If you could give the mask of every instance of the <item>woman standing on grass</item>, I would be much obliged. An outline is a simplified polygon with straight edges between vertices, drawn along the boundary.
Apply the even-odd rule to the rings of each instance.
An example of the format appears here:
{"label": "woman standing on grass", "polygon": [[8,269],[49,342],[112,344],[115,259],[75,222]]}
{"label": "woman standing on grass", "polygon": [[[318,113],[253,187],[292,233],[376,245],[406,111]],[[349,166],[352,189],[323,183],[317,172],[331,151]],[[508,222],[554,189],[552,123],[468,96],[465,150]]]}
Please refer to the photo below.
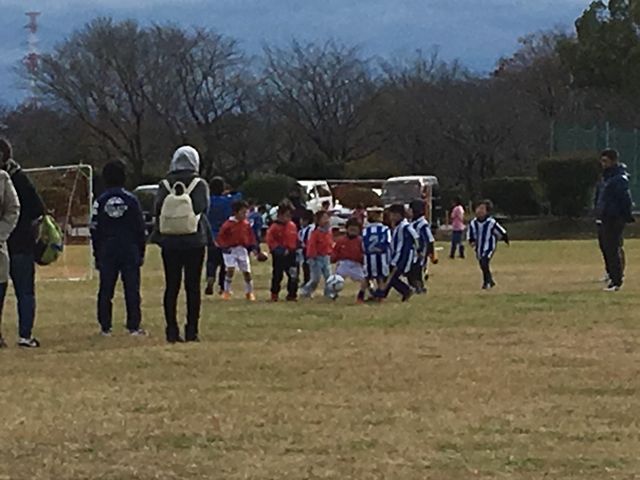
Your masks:
{"label": "woman standing on grass", "polygon": [[[152,241],[161,247],[165,278],[164,308],[166,324],[166,338],[169,343],[188,342],[197,342],[201,303],[200,281],[202,274],[206,247],[212,243],[211,231],[207,217],[209,202],[209,188],[206,182],[199,177],[200,159],[198,152],[190,146],[183,146],[176,151],[171,162],[168,175],[160,184],[156,198],[156,226]],[[177,319],[177,299],[184,274],[187,303],[187,320],[183,339],[180,335]]]}
{"label": "woman standing on grass", "polygon": [[448,256],[454,260],[457,252],[459,249],[459,256],[464,259],[464,247],[463,234],[465,227],[464,217],[465,215],[465,210],[463,206],[460,197],[454,197],[453,207],[451,215],[452,234],[450,255]]}

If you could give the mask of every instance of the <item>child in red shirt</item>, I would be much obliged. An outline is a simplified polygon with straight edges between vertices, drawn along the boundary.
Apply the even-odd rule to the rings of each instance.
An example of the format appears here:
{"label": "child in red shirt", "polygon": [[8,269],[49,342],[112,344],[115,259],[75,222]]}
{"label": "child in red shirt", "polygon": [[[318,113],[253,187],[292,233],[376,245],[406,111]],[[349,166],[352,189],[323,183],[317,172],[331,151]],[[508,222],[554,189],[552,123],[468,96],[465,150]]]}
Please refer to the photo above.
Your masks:
{"label": "child in red shirt", "polygon": [[285,274],[288,278],[287,290],[288,292],[287,301],[296,301],[297,297],[298,283],[298,273],[297,250],[299,241],[297,228],[294,222],[292,221],[293,205],[288,202],[284,202],[279,205],[276,221],[270,227],[267,233],[266,241],[272,255],[272,262],[271,299],[274,303],[278,301],[282,280]]}
{"label": "child in red shirt", "polygon": [[253,292],[253,285],[249,255],[250,252],[258,253],[257,242],[247,218],[249,208],[247,202],[239,201],[232,204],[232,217],[223,224],[217,238],[218,247],[223,251],[226,270],[226,276],[224,286],[223,300],[229,300],[231,295],[231,284],[236,270],[241,271],[244,277],[246,298],[250,301],[255,301],[255,296]]}
{"label": "child in red shirt", "polygon": [[363,266],[364,262],[364,252],[361,235],[361,224],[359,219],[354,217],[348,220],[346,227],[346,235],[340,238],[335,245],[331,258],[332,263],[337,263],[335,274],[345,278],[349,278],[360,284],[360,290],[357,297],[357,303],[363,303],[368,285],[365,275]]}
{"label": "child in red shirt", "polygon": [[311,279],[302,289],[302,295],[309,299],[318,286],[322,277],[325,281],[324,295],[329,298],[332,298],[326,286],[326,281],[331,274],[331,267],[330,258],[333,248],[333,234],[330,227],[330,218],[328,212],[321,210],[316,213],[316,224],[315,228],[311,234],[306,247],[306,252],[310,269]]}

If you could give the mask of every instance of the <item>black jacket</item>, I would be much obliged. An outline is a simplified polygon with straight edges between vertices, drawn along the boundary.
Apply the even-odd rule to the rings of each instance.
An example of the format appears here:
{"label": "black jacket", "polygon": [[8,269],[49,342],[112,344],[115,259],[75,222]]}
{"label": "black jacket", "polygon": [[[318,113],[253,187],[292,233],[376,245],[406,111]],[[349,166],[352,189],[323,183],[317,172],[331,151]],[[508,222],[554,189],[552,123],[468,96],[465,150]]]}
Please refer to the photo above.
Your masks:
{"label": "black jacket", "polygon": [[8,240],[8,247],[10,255],[29,254],[33,254],[35,249],[37,233],[36,228],[37,221],[45,214],[45,207],[43,202],[35,187],[29,178],[13,160],[9,160],[5,168],[9,174],[16,190],[20,201],[20,215],[16,226]]}
{"label": "black jacket", "polygon": [[632,199],[630,193],[628,175],[624,165],[616,165],[603,171],[603,178],[596,190],[595,206],[597,219],[606,222],[616,221],[621,219],[628,223],[633,222],[632,207]]}

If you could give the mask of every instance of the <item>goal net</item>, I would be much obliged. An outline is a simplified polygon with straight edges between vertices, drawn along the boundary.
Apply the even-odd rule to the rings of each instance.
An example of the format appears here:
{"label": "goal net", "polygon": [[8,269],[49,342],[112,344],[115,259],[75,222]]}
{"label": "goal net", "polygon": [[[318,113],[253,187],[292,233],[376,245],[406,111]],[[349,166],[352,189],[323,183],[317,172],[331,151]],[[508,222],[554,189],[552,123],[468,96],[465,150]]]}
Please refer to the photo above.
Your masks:
{"label": "goal net", "polygon": [[62,254],[54,264],[46,266],[38,267],[36,275],[39,280],[84,280],[93,278],[93,263],[91,251],[90,231],[89,227],[91,218],[93,195],[93,171],[90,165],[73,165],[28,169],[24,170],[34,184],[38,192],[44,201],[47,212],[58,222],[64,233],[64,249]]}

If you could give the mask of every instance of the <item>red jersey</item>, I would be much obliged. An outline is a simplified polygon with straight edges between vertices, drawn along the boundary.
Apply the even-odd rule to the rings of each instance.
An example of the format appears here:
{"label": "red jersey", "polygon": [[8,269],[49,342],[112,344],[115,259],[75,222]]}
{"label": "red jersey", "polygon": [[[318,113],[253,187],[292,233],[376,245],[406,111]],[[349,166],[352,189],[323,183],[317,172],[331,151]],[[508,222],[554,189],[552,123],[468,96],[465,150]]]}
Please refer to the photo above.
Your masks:
{"label": "red jersey", "polygon": [[359,236],[352,238],[344,234],[335,244],[331,257],[332,264],[342,260],[350,260],[362,264],[364,263],[364,252],[362,244],[362,238]]}
{"label": "red jersey", "polygon": [[306,246],[306,254],[308,258],[316,258],[319,256],[327,256],[331,255],[333,248],[333,234],[331,229],[324,231],[319,228],[315,228],[311,234]]}
{"label": "red jersey", "polygon": [[270,250],[273,251],[278,247],[282,247],[289,252],[292,252],[296,250],[298,245],[298,234],[296,224],[292,221],[287,222],[289,223],[284,224],[276,222],[273,223],[268,230],[266,238],[266,242]]}
{"label": "red jersey", "polygon": [[250,224],[246,219],[242,221],[238,221],[235,217],[232,217],[223,224],[216,240],[219,247],[244,247],[248,249],[254,247],[256,247],[257,243]]}

